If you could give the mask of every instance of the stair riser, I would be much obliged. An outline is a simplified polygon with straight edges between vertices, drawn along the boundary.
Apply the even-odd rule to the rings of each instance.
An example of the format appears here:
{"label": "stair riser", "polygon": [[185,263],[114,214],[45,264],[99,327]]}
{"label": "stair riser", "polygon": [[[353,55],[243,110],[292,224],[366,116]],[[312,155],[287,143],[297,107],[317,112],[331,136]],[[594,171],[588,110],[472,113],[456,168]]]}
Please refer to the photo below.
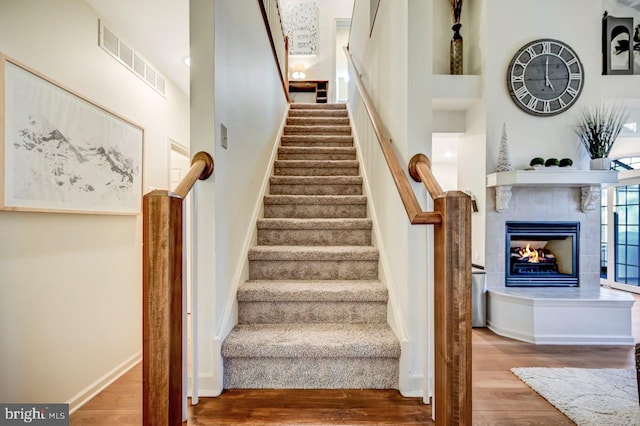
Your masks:
{"label": "stair riser", "polygon": [[378,260],[335,260],[322,261],[314,260],[305,260],[301,261],[295,260],[249,260],[249,279],[254,280],[362,280],[368,280],[377,279],[378,275]]}
{"label": "stair riser", "polygon": [[264,210],[264,217],[269,218],[366,218],[366,205],[362,204],[344,205],[311,205],[289,204],[266,204]]}
{"label": "stair riser", "polygon": [[293,302],[238,302],[238,320],[240,324],[263,324],[286,323],[357,323],[382,324],[386,322],[387,307],[386,302],[304,302],[297,301]]}
{"label": "stair riser", "polygon": [[321,134],[322,135],[351,135],[351,127],[347,126],[295,126],[285,125],[283,134],[286,135],[298,134],[309,135]]}
{"label": "stair riser", "polygon": [[353,147],[354,145],[352,136],[345,135],[343,136],[335,136],[326,138],[321,136],[307,135],[283,135],[281,138],[281,145],[284,147],[328,147],[326,148],[335,147]]}
{"label": "stair riser", "polygon": [[356,153],[278,153],[278,160],[356,160]]}
{"label": "stair riser", "polygon": [[288,185],[270,184],[270,193],[274,195],[362,195],[362,185]]}
{"label": "stair riser", "polygon": [[346,104],[333,104],[329,103],[325,104],[301,103],[293,103],[289,106],[291,110],[316,110],[320,109],[321,110],[326,109],[339,110],[346,111]]}
{"label": "stair riser", "polygon": [[280,176],[359,176],[359,167],[324,167],[320,168],[312,167],[289,167],[275,166],[274,170],[274,174]]}
{"label": "stair riser", "polygon": [[305,389],[312,388],[335,389],[341,388],[352,389],[398,389],[398,379],[399,363],[398,358],[247,358],[224,358],[224,375],[223,384],[224,388],[268,388],[275,389],[292,388]]}
{"label": "stair riser", "polygon": [[371,230],[362,229],[360,230],[307,230],[258,229],[258,244],[262,245],[321,246],[343,245],[364,246],[371,245]]}
{"label": "stair riser", "polygon": [[337,117],[288,117],[286,121],[286,125],[307,126],[334,126],[332,125],[349,126],[349,118]]}
{"label": "stair riser", "polygon": [[329,110],[331,109],[323,110],[299,110],[293,109],[289,111],[288,117],[348,117],[347,110]]}

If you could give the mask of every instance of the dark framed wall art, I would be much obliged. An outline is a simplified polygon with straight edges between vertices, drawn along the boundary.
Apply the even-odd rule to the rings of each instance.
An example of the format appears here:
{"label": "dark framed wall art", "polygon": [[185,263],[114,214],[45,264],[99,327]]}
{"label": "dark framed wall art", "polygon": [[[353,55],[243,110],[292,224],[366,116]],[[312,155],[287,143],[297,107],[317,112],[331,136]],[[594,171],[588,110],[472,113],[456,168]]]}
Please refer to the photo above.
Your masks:
{"label": "dark framed wall art", "polygon": [[143,153],[144,132],[142,128],[53,81],[34,70],[0,53],[0,164],[2,168],[0,175],[0,209],[12,211],[34,211],[106,214],[139,214],[141,210]]}

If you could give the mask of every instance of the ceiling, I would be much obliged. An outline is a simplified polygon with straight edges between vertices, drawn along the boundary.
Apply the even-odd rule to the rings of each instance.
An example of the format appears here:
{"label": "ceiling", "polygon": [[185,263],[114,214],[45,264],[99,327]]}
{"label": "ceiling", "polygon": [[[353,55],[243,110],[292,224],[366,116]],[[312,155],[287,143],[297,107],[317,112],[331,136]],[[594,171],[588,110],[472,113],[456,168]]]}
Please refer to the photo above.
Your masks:
{"label": "ceiling", "polygon": [[97,12],[111,30],[123,41],[143,57],[166,78],[170,80],[181,89],[184,93],[189,94],[189,68],[185,65],[184,60],[189,54],[189,0],[86,0]]}

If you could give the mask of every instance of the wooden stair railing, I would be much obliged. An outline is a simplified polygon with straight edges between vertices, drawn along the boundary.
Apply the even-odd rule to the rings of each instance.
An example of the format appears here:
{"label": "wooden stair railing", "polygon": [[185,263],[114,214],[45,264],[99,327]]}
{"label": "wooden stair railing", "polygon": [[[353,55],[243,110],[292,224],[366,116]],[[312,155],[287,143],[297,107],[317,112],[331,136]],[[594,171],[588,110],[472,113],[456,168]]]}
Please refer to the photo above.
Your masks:
{"label": "wooden stair railing", "polygon": [[423,154],[415,154],[408,165],[409,174],[415,181],[423,183],[434,202],[434,212],[422,211],[405,173],[391,145],[390,139],[385,135],[380,118],[368,94],[349,50],[345,47],[345,53],[353,72],[355,82],[411,224],[434,224],[434,311],[435,379],[434,400],[436,425],[472,425],[471,334],[472,323],[471,304],[471,198],[465,193],[458,191],[443,192],[432,173],[430,160]]}
{"label": "wooden stair railing", "polygon": [[156,190],[144,195],[143,200],[143,425],[148,426],[173,426],[182,424],[182,303],[183,201],[198,179],[205,180],[213,173],[214,165],[212,157],[204,152],[198,152],[192,159],[191,168],[173,192],[165,190]]}
{"label": "wooden stair railing", "polygon": [[289,39],[285,34],[284,27],[282,21],[279,4],[277,0],[258,0],[259,5],[276,64],[286,100],[290,104],[288,72]]}

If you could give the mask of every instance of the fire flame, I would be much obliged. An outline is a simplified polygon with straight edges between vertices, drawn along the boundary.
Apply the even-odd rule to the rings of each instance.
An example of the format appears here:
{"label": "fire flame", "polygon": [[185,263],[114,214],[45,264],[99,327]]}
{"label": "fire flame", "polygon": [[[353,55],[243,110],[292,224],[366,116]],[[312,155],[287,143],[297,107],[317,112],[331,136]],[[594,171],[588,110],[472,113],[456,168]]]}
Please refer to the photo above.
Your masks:
{"label": "fire flame", "polygon": [[528,263],[539,263],[540,261],[540,257],[539,252],[535,249],[531,250],[529,242],[524,250],[519,250],[519,254],[522,259],[527,258]]}

